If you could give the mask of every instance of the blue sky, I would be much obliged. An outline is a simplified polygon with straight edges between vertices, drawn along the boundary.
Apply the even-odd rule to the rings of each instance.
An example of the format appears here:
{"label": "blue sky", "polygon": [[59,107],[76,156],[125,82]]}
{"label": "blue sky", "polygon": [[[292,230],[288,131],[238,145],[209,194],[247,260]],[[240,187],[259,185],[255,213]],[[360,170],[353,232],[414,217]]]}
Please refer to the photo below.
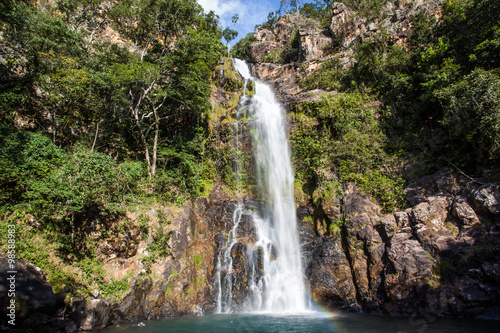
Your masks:
{"label": "blue sky", "polygon": [[[212,10],[218,15],[219,15],[222,28],[229,27],[239,32],[236,40],[232,42],[232,46],[238,40],[242,38],[247,34],[254,31],[255,25],[263,23],[267,20],[268,13],[272,11],[278,11],[280,4],[280,0],[201,0],[197,0],[200,5],[207,11]],[[240,19],[235,28],[231,20],[231,19],[234,14],[238,14]]]}

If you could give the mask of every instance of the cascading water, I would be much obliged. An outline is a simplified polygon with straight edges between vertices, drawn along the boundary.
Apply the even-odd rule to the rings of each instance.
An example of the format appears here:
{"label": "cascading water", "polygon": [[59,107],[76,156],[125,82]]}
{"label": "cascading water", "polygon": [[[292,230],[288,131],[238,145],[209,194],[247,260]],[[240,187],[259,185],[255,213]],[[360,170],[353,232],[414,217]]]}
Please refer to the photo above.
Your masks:
{"label": "cascading water", "polygon": [[[245,309],[250,311],[283,312],[297,313],[308,310],[302,269],[300,247],[297,231],[293,190],[293,174],[291,164],[290,152],[286,135],[286,124],[283,111],[269,86],[251,77],[247,64],[243,61],[235,59],[234,66],[246,81],[254,81],[255,85],[254,92],[248,112],[253,115],[252,123],[254,127],[256,147],[255,157],[258,181],[269,203],[268,215],[262,216],[254,212],[251,213],[255,230],[255,242],[252,246],[254,255],[247,256],[248,286]],[[236,231],[240,222],[242,206],[238,206],[239,215],[234,215],[227,247],[219,254],[217,272],[217,313],[232,313],[231,300],[232,277],[228,274],[220,274],[232,270],[231,248],[235,243]]]}

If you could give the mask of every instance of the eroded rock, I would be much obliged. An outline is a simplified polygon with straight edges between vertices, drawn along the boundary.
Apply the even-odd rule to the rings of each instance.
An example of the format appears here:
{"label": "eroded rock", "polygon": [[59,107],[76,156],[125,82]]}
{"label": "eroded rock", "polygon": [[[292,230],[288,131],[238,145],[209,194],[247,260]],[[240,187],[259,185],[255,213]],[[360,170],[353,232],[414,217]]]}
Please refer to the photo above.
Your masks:
{"label": "eroded rock", "polygon": [[309,280],[313,300],[318,303],[329,308],[340,308],[352,311],[358,311],[359,307],[356,298],[356,291],[352,277],[350,265],[343,250],[340,237],[335,236],[328,238],[322,238],[321,243],[314,252]]}
{"label": "eroded rock", "polygon": [[86,306],[82,317],[82,321],[80,325],[80,329],[84,331],[92,331],[101,330],[110,324],[111,315],[112,311],[111,306],[103,299],[92,299]]}

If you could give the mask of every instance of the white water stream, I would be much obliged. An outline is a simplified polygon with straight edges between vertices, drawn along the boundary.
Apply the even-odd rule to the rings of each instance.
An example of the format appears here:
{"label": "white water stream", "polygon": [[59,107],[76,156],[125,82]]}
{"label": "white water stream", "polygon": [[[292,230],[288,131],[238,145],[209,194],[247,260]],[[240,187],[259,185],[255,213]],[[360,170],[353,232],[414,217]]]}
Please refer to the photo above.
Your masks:
{"label": "white water stream", "polygon": [[[269,204],[269,210],[265,217],[252,212],[256,233],[256,240],[253,250],[259,249],[262,269],[259,269],[257,259],[248,258],[249,282],[246,309],[252,311],[299,313],[307,311],[309,307],[306,301],[306,297],[301,260],[300,246],[297,232],[293,185],[294,181],[289,148],[286,133],[286,122],[283,109],[269,86],[253,78],[246,63],[236,58],[233,64],[246,81],[250,80],[255,82],[254,94],[248,112],[253,115],[256,149],[255,153],[258,181]],[[241,216],[241,207],[238,207],[230,234],[231,240],[225,251],[220,253],[218,261],[218,281],[217,312],[232,312],[231,288],[232,284],[230,275],[226,275],[221,282],[220,270],[232,271],[232,262],[230,255],[232,246],[235,242],[236,232]]]}

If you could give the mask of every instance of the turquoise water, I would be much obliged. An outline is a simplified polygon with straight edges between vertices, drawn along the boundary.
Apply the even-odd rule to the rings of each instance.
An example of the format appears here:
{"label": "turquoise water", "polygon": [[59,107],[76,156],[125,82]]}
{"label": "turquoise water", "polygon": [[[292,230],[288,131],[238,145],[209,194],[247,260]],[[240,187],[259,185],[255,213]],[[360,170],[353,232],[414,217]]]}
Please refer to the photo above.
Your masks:
{"label": "turquoise water", "polygon": [[151,321],[145,321],[146,327],[137,327],[137,323],[125,323],[105,329],[104,333],[117,333],[140,332],[144,333],[161,332],[193,333],[198,332],[207,333],[224,332],[247,333],[282,332],[321,333],[333,332],[350,333],[362,332],[383,333],[407,333],[411,332],[426,333],[487,333],[500,332],[500,321],[476,321],[457,319],[442,319],[431,317],[422,317],[402,318],[370,315],[366,314],[327,314],[315,313],[316,314],[290,315],[239,314],[219,315],[209,315],[201,317],[188,317]]}

